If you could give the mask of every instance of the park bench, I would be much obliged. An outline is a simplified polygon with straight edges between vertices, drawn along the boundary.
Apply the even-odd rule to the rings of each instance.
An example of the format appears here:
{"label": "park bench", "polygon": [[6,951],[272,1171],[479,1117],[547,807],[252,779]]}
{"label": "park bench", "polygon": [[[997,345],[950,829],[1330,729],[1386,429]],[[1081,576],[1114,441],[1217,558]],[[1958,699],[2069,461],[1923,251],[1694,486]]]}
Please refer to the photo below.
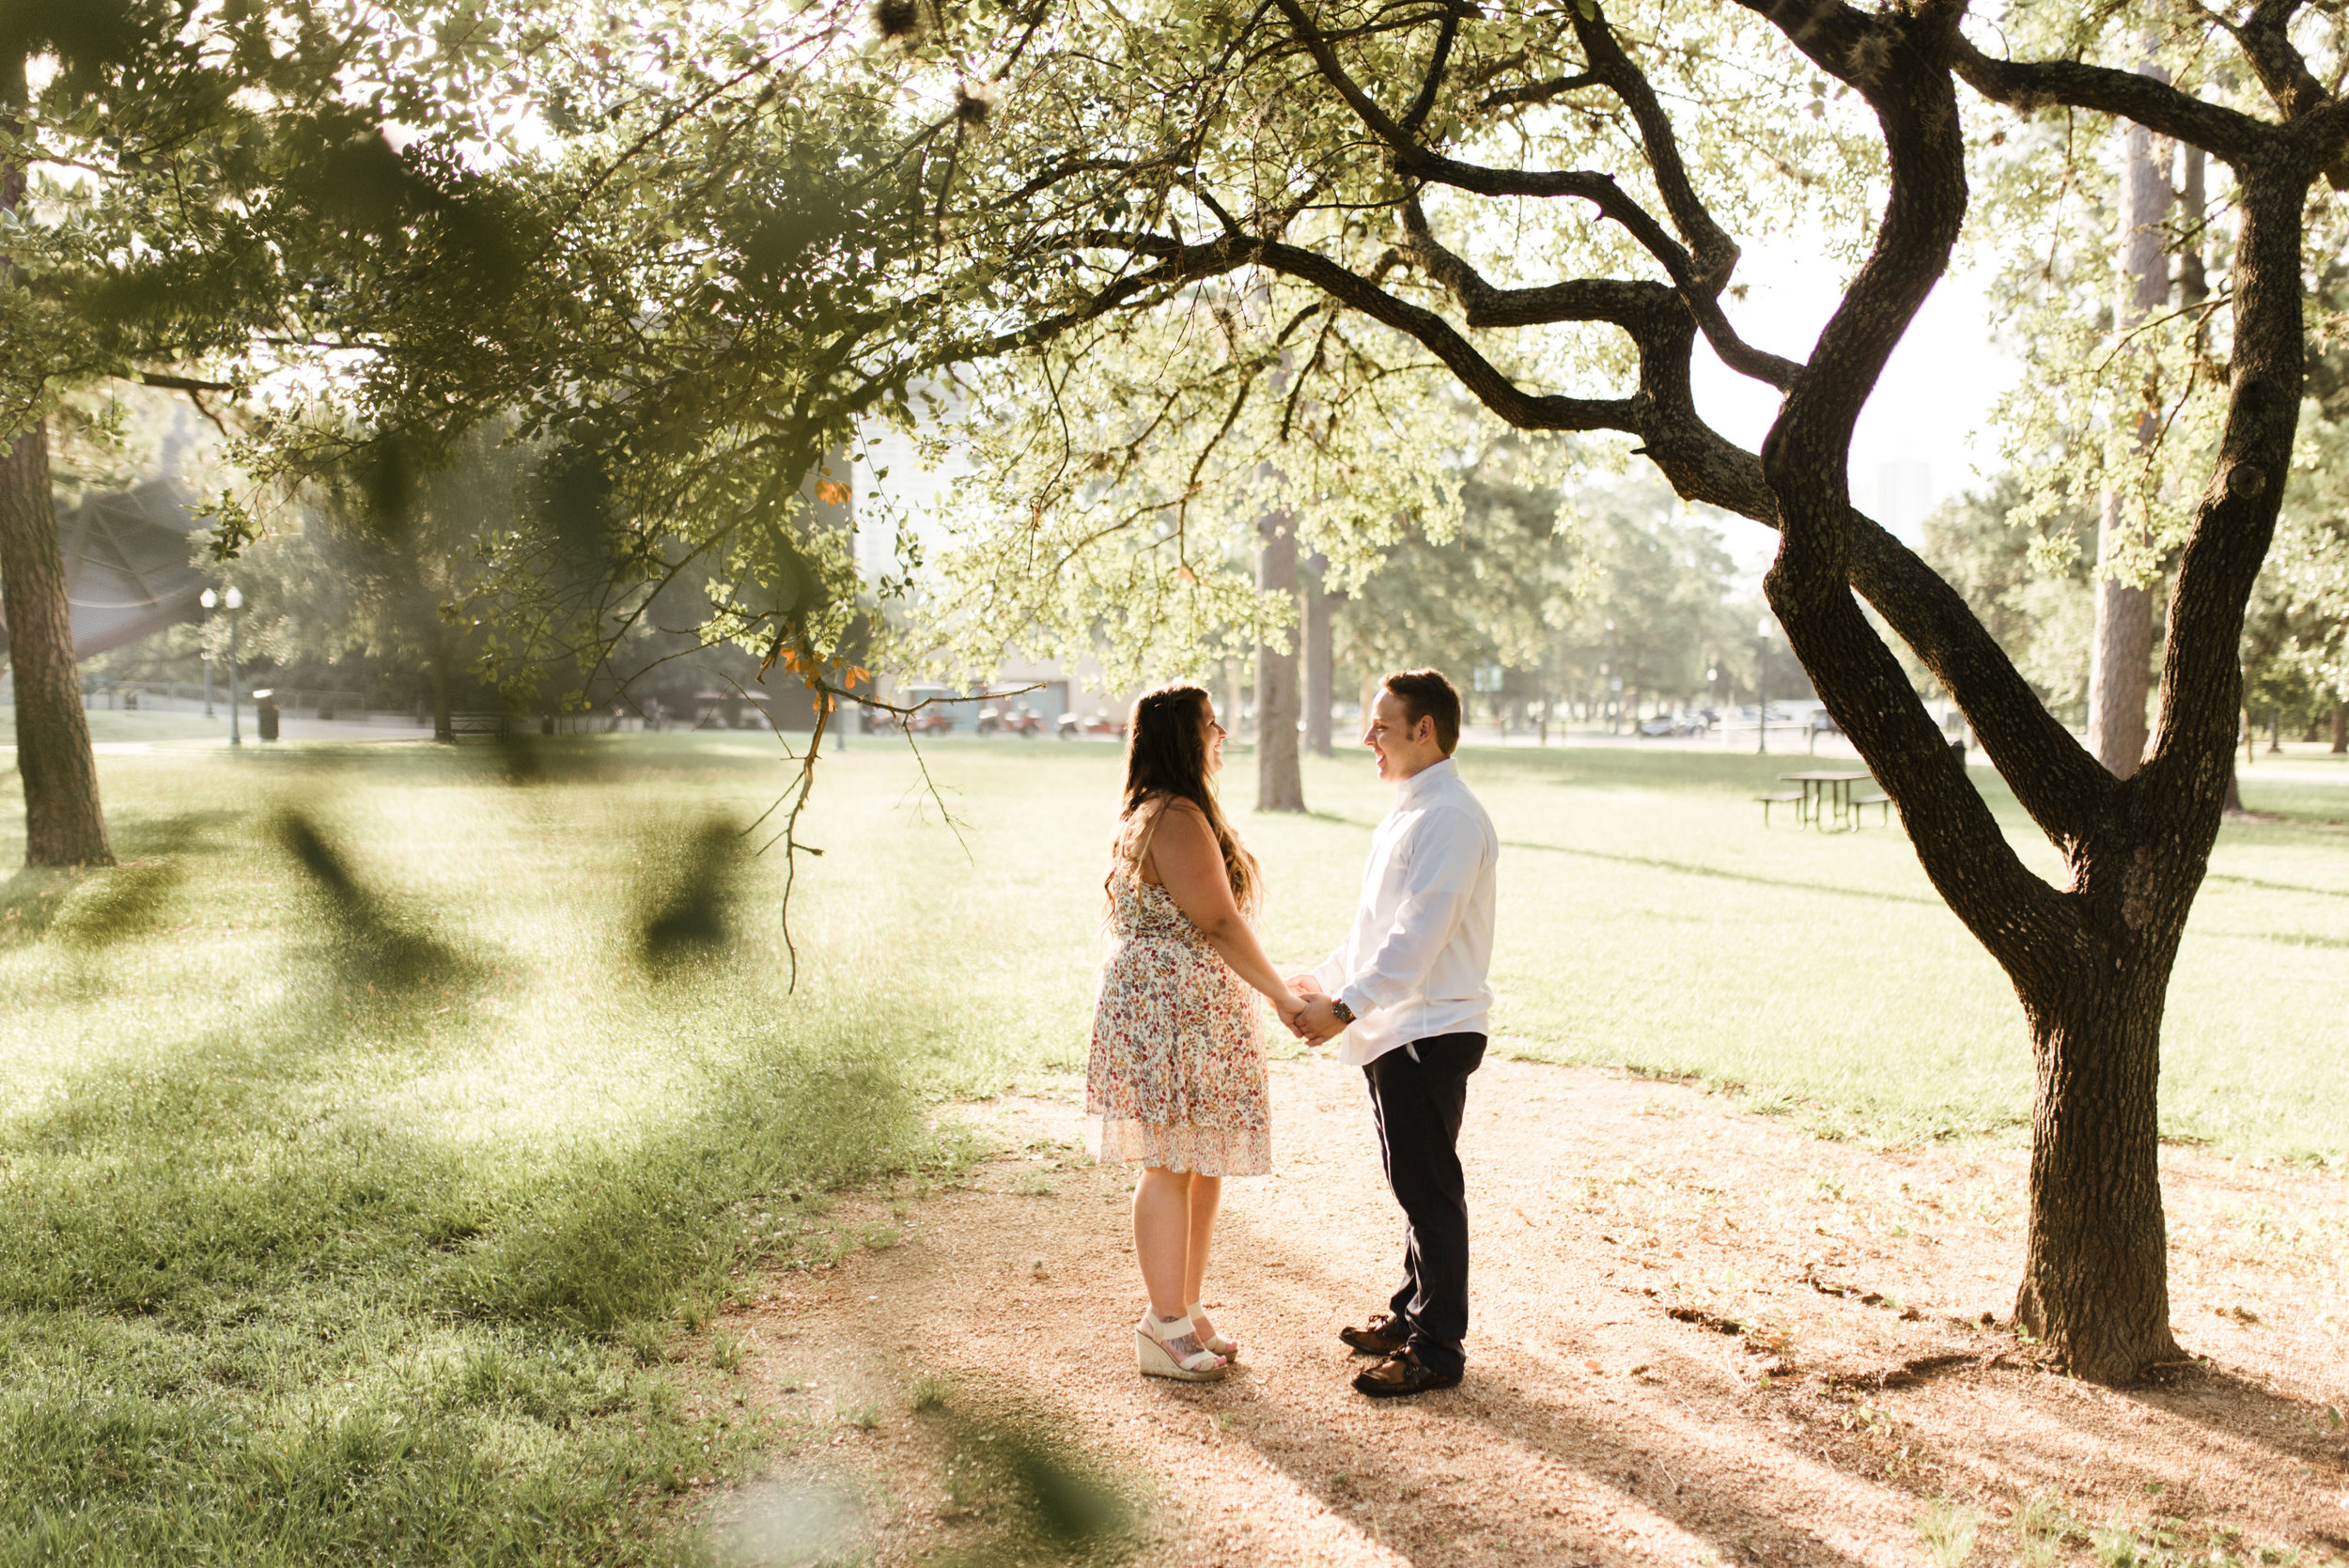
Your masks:
{"label": "park bench", "polygon": [[450,716],[451,738],[458,743],[473,738],[499,741],[506,738],[507,717],[502,712],[453,712]]}
{"label": "park bench", "polygon": [[1794,805],[1799,810],[1805,798],[1801,791],[1784,791],[1758,795],[1753,799],[1764,805],[1765,826],[1768,827],[1770,808],[1775,805]]}

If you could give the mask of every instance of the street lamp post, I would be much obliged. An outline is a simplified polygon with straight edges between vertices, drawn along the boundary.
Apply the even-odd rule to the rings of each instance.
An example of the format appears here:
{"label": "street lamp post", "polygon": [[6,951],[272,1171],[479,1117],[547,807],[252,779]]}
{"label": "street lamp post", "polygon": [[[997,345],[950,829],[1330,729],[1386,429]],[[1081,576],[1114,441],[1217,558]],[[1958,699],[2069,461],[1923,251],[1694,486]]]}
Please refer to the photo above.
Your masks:
{"label": "street lamp post", "polygon": [[207,611],[223,606],[229,612],[230,628],[229,664],[227,697],[230,721],[230,745],[241,748],[241,740],[239,714],[238,676],[238,614],[242,603],[241,592],[232,584],[222,596],[208,588],[200,595],[200,602]]}
{"label": "street lamp post", "polygon": [[1772,622],[1766,616],[1757,622],[1759,651],[1757,677],[1757,754],[1766,753],[1767,694],[1767,654],[1772,628]]}

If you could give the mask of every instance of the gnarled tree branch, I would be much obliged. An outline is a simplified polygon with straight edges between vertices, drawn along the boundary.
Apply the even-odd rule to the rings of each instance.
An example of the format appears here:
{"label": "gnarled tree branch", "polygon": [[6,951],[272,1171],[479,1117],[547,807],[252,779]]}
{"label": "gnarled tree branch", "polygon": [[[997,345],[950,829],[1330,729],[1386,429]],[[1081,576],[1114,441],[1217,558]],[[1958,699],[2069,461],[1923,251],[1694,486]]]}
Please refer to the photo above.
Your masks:
{"label": "gnarled tree branch", "polygon": [[1501,169],[1463,163],[1428,149],[1382,108],[1345,70],[1328,38],[1317,29],[1298,0],[1275,0],[1327,80],[1375,135],[1388,147],[1399,171],[1419,179],[1486,195],[1579,198],[1597,207],[1602,216],[1621,225],[1662,265],[1722,363],[1740,373],[1782,390],[1792,386],[1802,371],[1795,363],[1747,345],[1729,324],[1690,254],[1653,216],[1628,196],[1611,176],[1585,171],[1527,171]]}

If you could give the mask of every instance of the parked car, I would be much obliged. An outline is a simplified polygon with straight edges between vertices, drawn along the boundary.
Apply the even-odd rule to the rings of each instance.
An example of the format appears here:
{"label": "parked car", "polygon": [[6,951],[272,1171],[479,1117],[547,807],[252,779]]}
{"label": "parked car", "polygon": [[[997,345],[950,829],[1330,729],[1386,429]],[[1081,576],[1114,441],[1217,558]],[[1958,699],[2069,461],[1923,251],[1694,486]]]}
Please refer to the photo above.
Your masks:
{"label": "parked car", "polygon": [[1006,708],[991,704],[979,709],[976,719],[977,733],[984,736],[1006,730],[1031,738],[1041,733],[1042,723],[1040,717],[1024,704]]}

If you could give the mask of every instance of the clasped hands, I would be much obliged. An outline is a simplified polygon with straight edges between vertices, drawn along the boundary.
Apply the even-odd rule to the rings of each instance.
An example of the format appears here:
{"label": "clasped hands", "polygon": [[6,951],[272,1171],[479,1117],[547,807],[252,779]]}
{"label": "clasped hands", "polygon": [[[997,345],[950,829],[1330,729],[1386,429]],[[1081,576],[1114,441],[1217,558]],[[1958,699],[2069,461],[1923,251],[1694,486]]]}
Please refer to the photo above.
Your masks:
{"label": "clasped hands", "polygon": [[1312,1045],[1323,1044],[1342,1032],[1346,1026],[1336,1016],[1329,997],[1314,975],[1307,973],[1288,977],[1287,985],[1297,1000],[1297,1006],[1279,1008],[1283,1023],[1298,1037]]}

